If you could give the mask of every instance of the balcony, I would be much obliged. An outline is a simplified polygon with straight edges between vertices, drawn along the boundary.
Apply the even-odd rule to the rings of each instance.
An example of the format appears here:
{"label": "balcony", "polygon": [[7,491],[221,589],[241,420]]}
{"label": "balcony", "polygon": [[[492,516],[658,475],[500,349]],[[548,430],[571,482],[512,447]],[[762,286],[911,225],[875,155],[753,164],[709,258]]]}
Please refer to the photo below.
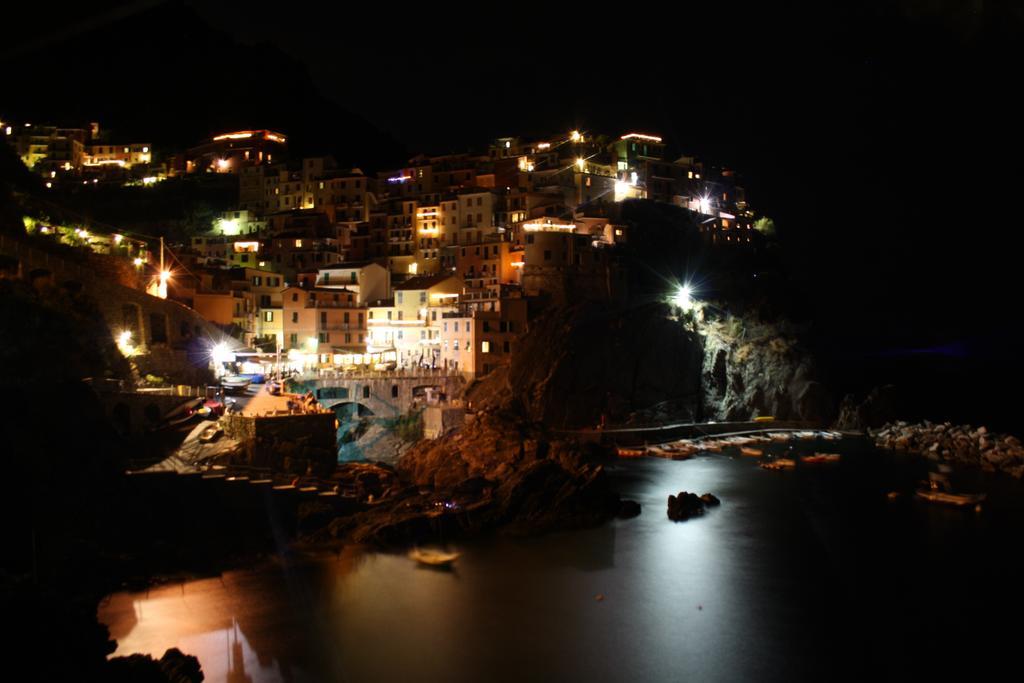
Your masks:
{"label": "balcony", "polygon": [[307,308],[362,308],[355,299],[353,302],[344,301],[322,300],[306,300],[304,307]]}
{"label": "balcony", "polygon": [[366,327],[362,326],[357,323],[333,323],[331,324],[321,324],[317,326],[318,331],[332,332],[336,331],[349,332],[367,332]]}

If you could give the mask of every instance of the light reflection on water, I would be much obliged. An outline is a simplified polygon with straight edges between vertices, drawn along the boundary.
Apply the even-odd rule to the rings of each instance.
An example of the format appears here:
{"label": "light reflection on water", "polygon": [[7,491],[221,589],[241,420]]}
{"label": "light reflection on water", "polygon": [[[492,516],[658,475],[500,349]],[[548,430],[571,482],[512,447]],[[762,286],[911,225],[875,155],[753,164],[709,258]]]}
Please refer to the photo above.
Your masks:
{"label": "light reflection on water", "polygon": [[[977,535],[969,519],[926,508],[879,508],[878,520],[854,524],[854,544],[840,542],[850,523],[831,508],[843,491],[819,485],[833,475],[760,471],[751,459],[717,455],[680,462],[646,459],[611,466],[620,491],[644,506],[639,518],[613,521],[599,528],[526,539],[495,537],[464,545],[455,572],[420,568],[402,555],[363,553],[353,549],[301,563],[277,564],[141,593],[115,594],[99,614],[119,643],[118,654],[145,652],[158,657],[170,646],[199,657],[208,681],[393,680],[481,681],[486,680],[820,680],[857,663],[851,656],[890,657],[886,643],[859,642],[860,631],[850,625],[863,616],[858,605],[865,592],[856,562],[861,535],[870,540],[892,528],[894,548],[903,542],[903,529],[893,519],[917,524],[915,534],[939,525],[946,534]],[[674,524],[665,515],[666,497],[681,490],[718,495],[723,504],[702,518]],[[855,647],[839,652],[840,628],[853,629]]]}

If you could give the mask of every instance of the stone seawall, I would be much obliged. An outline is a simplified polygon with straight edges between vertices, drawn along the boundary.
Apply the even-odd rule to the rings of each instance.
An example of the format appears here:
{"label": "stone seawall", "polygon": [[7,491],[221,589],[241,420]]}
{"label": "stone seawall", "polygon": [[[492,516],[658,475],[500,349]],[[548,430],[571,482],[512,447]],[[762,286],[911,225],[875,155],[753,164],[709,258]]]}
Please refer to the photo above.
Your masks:
{"label": "stone seawall", "polygon": [[290,473],[298,475],[329,476],[334,469],[337,459],[335,416],[332,412],[311,414],[257,417],[238,415],[225,415],[221,420],[225,435],[242,443],[242,451],[230,464]]}

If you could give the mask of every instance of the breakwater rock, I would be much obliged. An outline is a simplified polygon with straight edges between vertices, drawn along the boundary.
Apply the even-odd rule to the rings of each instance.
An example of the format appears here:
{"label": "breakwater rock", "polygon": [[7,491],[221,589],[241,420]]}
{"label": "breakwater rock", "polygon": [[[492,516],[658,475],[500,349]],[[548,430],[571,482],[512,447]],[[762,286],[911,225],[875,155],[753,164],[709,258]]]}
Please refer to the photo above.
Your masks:
{"label": "breakwater rock", "polygon": [[683,491],[676,495],[669,495],[667,511],[668,518],[673,521],[683,521],[695,516],[702,516],[708,508],[720,505],[720,500],[712,494],[706,493],[700,496],[689,492]]}
{"label": "breakwater rock", "polygon": [[624,501],[612,490],[598,454],[570,440],[551,440],[542,432],[510,419],[479,413],[459,431],[441,439],[416,443],[398,462],[396,468],[402,487],[390,487],[391,493],[357,513],[335,518],[313,540],[326,540],[322,534],[337,540],[391,547],[431,540],[470,536],[492,528],[524,535],[559,529],[592,526],[616,516],[636,516],[640,507]]}
{"label": "breakwater rock", "polygon": [[1018,479],[1024,476],[1024,446],[1016,436],[989,432],[984,426],[973,428],[969,425],[953,425],[949,423],[932,423],[928,421],[914,424],[899,421],[886,424],[881,429],[871,432],[877,447],[923,455],[933,459],[977,466],[989,471],[1002,471]]}
{"label": "breakwater rock", "polygon": [[183,653],[176,648],[170,648],[158,661],[148,655],[136,654],[110,659],[108,666],[108,681],[114,682],[155,683],[199,683],[205,679],[198,658]]}

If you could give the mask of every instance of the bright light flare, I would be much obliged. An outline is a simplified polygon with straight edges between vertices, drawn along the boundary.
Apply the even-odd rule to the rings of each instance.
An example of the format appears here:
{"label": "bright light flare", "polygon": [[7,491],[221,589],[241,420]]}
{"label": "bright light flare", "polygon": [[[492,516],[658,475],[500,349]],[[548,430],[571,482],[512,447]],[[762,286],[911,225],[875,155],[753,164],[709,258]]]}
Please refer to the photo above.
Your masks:
{"label": "bright light flare", "polygon": [[124,357],[129,358],[137,354],[138,350],[132,343],[132,332],[129,330],[123,330],[118,334],[116,342],[118,349]]}
{"label": "bright light flare", "polygon": [[678,287],[671,298],[671,303],[685,312],[689,312],[694,308],[693,291],[689,284],[683,284]]}
{"label": "bright light flare", "polygon": [[222,370],[225,363],[234,361],[234,356],[227,344],[223,342],[219,342],[211,347],[210,353],[210,357],[218,372]]}

